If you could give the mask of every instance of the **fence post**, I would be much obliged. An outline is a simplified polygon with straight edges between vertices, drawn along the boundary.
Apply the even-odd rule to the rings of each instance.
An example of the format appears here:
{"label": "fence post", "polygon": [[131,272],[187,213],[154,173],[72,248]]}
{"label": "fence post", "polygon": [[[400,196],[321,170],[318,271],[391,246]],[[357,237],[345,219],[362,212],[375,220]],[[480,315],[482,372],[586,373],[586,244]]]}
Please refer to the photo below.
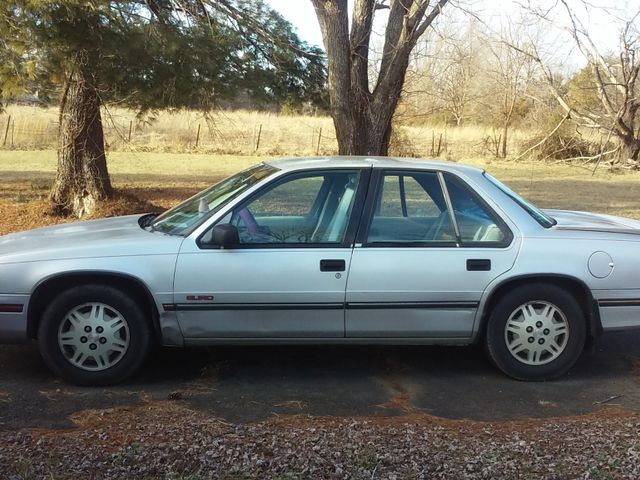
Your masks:
{"label": "fence post", "polygon": [[432,129],[432,137],[431,150],[430,155],[433,156],[435,155],[435,131],[436,130]]}
{"label": "fence post", "polygon": [[259,148],[261,136],[262,128],[262,124],[260,124],[259,127],[254,151],[257,151]]}
{"label": "fence post", "polygon": [[322,135],[322,127],[320,127],[319,130],[317,145],[316,151],[316,155],[319,155],[321,141]]}
{"label": "fence post", "polygon": [[439,157],[441,152],[442,138],[442,133],[439,134],[439,139],[438,143],[437,152],[436,156]]}
{"label": "fence post", "polygon": [[11,122],[11,115],[9,115],[8,118],[6,127],[5,132],[3,144],[4,147],[6,145],[9,129]]}
{"label": "fence post", "polygon": [[130,120],[129,127],[128,136],[128,140],[129,144],[131,142],[132,130],[132,120]]}
{"label": "fence post", "polygon": [[195,147],[197,148],[199,144],[200,133],[201,125],[199,122],[197,129],[197,134],[195,143]]}

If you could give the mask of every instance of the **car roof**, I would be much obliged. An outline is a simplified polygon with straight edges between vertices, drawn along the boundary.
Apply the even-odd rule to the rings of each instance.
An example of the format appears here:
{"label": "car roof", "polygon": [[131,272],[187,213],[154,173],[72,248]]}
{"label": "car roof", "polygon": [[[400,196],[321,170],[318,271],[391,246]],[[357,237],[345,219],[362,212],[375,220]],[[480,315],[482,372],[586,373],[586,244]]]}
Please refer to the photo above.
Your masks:
{"label": "car roof", "polygon": [[367,156],[323,156],[321,157],[303,157],[276,159],[264,161],[268,164],[285,171],[331,168],[367,168],[408,169],[441,170],[463,172],[477,174],[484,170],[468,165],[445,161],[440,161],[425,159]]}

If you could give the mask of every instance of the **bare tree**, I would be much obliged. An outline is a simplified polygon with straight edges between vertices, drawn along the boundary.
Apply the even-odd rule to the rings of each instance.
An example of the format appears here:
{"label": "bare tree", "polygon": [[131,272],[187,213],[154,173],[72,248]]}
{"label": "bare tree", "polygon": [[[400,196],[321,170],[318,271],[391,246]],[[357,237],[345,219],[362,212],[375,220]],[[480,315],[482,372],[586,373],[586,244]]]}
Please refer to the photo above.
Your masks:
{"label": "bare tree", "polygon": [[[487,111],[492,112],[495,124],[500,128],[498,151],[500,157],[506,158],[508,151],[508,142],[509,130],[516,116],[523,115],[526,107],[526,96],[535,72],[535,63],[530,56],[522,53],[522,47],[519,49],[509,48],[504,42],[485,36],[485,42],[486,49],[489,53],[486,64],[484,77],[487,81],[490,94],[486,96],[484,101]],[[506,39],[510,45],[522,45],[524,34],[522,30],[512,25],[506,28],[502,28],[501,37]]]}
{"label": "bare tree", "polygon": [[447,122],[460,126],[468,119],[471,113],[471,107],[480,91],[473,88],[480,66],[479,50],[477,46],[477,34],[474,18],[465,29],[460,24],[448,23],[437,31],[434,29],[423,36],[414,50],[406,77],[402,101],[405,110],[415,116],[430,116],[434,114],[446,117]]}
{"label": "bare tree", "polygon": [[[328,60],[328,78],[332,117],[334,121],[340,154],[365,155],[387,155],[392,127],[392,119],[400,98],[411,53],[418,40],[433,23],[449,0],[432,1],[428,0],[355,0],[349,29],[348,0],[311,0],[315,8],[322,33]],[[369,52],[374,15],[378,10],[389,10],[378,76],[370,88],[370,71]]]}
{"label": "bare tree", "polygon": [[473,81],[474,67],[474,43],[473,32],[470,30],[466,36],[459,42],[451,44],[451,54],[447,57],[451,60],[446,67],[440,83],[441,87],[440,97],[443,101],[444,107],[454,118],[457,126],[461,125],[468,114],[469,104],[473,97],[473,93],[471,89],[471,85]]}
{"label": "bare tree", "polygon": [[[637,166],[640,159],[640,128],[638,120],[638,111],[640,107],[640,32],[639,27],[640,9],[622,22],[619,34],[619,48],[616,54],[608,55],[599,50],[597,43],[575,10],[564,0],[560,0],[560,4],[568,19],[567,25],[563,27],[587,61],[589,80],[592,85],[601,108],[593,109],[571,100],[562,87],[535,45],[526,48],[510,45],[515,49],[530,56],[539,66],[555,99],[568,116],[580,126],[600,131],[608,137],[612,136],[618,140],[617,154],[619,159],[628,160]],[[553,21],[550,17],[550,10],[542,11],[529,5],[526,9],[540,20]],[[594,7],[583,2],[586,10]]]}

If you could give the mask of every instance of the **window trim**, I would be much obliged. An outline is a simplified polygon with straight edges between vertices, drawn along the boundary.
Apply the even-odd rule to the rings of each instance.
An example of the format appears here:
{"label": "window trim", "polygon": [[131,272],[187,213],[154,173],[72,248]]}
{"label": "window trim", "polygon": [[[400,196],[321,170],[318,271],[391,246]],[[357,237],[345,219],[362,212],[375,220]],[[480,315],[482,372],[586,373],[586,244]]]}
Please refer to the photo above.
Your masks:
{"label": "window trim", "polygon": [[[512,244],[514,237],[512,230],[500,215],[464,180],[454,173],[448,171],[425,169],[374,168],[371,177],[369,191],[363,208],[362,219],[356,235],[356,244],[365,248],[499,248],[503,249],[508,247]],[[411,176],[426,173],[437,174],[447,210],[450,215],[456,236],[456,241],[446,242],[368,242],[367,238],[372,223],[380,193],[384,182],[385,175]],[[454,212],[446,182],[446,175],[450,175],[459,181],[478,203],[488,211],[498,226],[505,235],[505,239],[500,242],[477,242],[463,241],[459,233],[459,225]]]}
{"label": "window trim", "polygon": [[439,171],[437,175],[438,175],[438,180],[444,196],[446,206],[454,228],[454,234],[455,232],[457,246],[462,245],[462,239],[460,233],[460,229],[455,214],[447,186],[446,185],[445,178],[443,172]]}
{"label": "window trim", "polygon": [[486,171],[482,171],[482,176],[501,192],[507,196],[540,225],[544,228],[547,229],[551,228],[557,224],[557,220],[549,215],[531,202],[525,199],[502,182]]}
{"label": "window trim", "polygon": [[401,210],[403,218],[408,218],[408,211],[406,201],[406,192],[405,188],[404,175],[398,175],[399,189],[400,198],[401,202]]}
{"label": "window trim", "polygon": [[203,237],[232,211],[238,208],[243,208],[260,196],[284,183],[293,180],[297,177],[302,178],[323,175],[341,171],[354,172],[360,175],[353,205],[342,242],[316,243],[293,242],[289,243],[263,243],[241,244],[227,250],[253,250],[276,249],[300,249],[304,248],[317,249],[351,248],[354,242],[357,229],[360,221],[363,205],[368,189],[371,171],[371,167],[345,167],[340,168],[297,170],[279,176],[252,193],[241,201],[226,206],[230,207],[219,216],[219,220],[212,224],[200,234],[196,240],[196,244],[200,250],[221,250],[220,246],[203,242]]}

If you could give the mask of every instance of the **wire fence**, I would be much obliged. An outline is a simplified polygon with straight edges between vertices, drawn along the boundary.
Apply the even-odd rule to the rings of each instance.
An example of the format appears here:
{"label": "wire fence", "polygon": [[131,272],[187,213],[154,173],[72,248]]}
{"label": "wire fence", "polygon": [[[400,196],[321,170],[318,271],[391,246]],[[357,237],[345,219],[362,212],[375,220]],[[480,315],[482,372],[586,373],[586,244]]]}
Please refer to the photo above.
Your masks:
{"label": "wire fence", "polygon": [[[102,120],[107,151],[157,152],[279,156],[286,155],[336,155],[338,148],[333,122],[329,117],[303,116],[289,116],[257,111],[221,111],[208,118],[196,112],[160,113],[153,117],[137,118],[135,113],[124,109],[103,109]],[[491,152],[491,133],[488,129],[473,126],[453,128],[424,125],[395,127],[391,142],[391,154],[400,156],[431,157],[458,159],[478,156],[487,157]],[[17,106],[11,106],[0,117],[0,148],[19,150],[48,150],[57,148],[59,121],[58,109]],[[522,132],[512,132],[509,142],[511,151],[515,151],[523,136]]]}
{"label": "wire fence", "polygon": [[[139,120],[130,116],[103,112],[103,126],[106,148],[110,151],[124,151],[189,152],[246,155],[325,155],[337,153],[337,141],[331,124],[325,117],[306,117],[307,122],[277,121],[267,116],[254,122],[223,115],[216,119],[192,118],[186,115],[164,118],[160,121]],[[4,149],[25,150],[56,149],[58,140],[59,120],[56,113],[48,109],[35,111],[28,116],[24,111],[17,114],[8,111],[0,116],[0,147]]]}

